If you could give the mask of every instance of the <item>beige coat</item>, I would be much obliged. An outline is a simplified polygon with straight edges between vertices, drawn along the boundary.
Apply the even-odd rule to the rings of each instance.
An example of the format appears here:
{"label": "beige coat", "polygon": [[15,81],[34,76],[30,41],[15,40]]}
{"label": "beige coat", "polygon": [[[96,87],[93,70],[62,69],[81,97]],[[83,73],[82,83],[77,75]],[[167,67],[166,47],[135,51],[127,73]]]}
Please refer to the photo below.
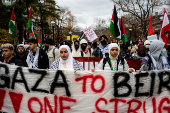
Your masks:
{"label": "beige coat", "polygon": [[[47,53],[49,60],[49,68],[51,64],[60,57],[59,50],[57,47],[56,49],[55,46],[53,46],[49,48],[47,52]],[[55,48],[54,54],[54,55],[53,55],[53,49]],[[55,55],[55,58],[54,60],[54,56]]]}

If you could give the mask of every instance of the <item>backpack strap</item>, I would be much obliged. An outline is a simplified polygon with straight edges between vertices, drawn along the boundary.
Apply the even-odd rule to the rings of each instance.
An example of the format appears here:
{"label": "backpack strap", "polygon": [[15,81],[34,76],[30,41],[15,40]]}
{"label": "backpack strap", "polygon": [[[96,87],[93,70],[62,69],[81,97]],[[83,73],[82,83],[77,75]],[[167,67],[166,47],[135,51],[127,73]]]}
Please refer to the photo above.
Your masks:
{"label": "backpack strap", "polygon": [[117,70],[118,72],[118,67],[120,60],[121,62],[121,64],[123,65],[123,69],[124,71],[124,66],[125,62],[124,61],[124,57],[120,55],[119,54],[117,61]]}
{"label": "backpack strap", "polygon": [[53,48],[53,56],[55,60],[55,49],[57,48]]}
{"label": "backpack strap", "polygon": [[149,68],[147,69],[150,70],[151,70],[151,65],[152,61],[150,56],[149,55],[148,53],[147,56],[149,59],[148,60],[148,64],[147,64]]}
{"label": "backpack strap", "polygon": [[83,57],[84,56],[82,50],[81,53],[81,57]]}
{"label": "backpack strap", "polygon": [[90,57],[91,55],[91,48],[89,47]]}
{"label": "backpack strap", "polygon": [[111,67],[110,59],[108,55],[107,54],[103,60],[103,71],[105,66],[105,65],[108,61],[109,66],[110,64],[110,69]]}

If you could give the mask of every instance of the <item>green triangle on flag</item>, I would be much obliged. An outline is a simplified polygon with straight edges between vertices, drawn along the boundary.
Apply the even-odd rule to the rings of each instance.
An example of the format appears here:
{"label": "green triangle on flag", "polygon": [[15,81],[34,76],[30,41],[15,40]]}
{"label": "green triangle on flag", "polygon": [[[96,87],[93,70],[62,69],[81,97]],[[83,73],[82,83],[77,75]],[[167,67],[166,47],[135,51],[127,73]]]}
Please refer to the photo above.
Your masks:
{"label": "green triangle on flag", "polygon": [[9,33],[15,36],[16,36],[16,27],[15,22],[16,24],[16,17],[15,19],[14,9],[13,9],[9,23],[8,28],[9,26]]}

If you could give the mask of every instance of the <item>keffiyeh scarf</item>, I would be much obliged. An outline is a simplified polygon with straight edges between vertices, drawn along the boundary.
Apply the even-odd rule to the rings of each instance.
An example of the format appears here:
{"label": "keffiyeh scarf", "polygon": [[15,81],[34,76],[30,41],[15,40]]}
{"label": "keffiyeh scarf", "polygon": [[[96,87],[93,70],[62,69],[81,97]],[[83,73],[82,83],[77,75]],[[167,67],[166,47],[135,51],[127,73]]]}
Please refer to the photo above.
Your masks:
{"label": "keffiyeh scarf", "polygon": [[38,69],[38,61],[39,53],[39,49],[38,46],[36,51],[35,56],[34,56],[32,51],[30,49],[29,51],[26,62],[27,62],[29,68],[33,68]]}

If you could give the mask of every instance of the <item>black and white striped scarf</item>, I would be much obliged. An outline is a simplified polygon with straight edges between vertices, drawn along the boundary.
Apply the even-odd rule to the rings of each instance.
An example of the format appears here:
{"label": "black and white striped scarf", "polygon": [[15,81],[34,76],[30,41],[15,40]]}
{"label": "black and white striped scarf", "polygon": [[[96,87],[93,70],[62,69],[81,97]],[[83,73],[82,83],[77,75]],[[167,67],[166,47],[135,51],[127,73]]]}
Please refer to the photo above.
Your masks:
{"label": "black and white striped scarf", "polygon": [[29,50],[29,51],[26,62],[27,62],[29,68],[33,68],[38,69],[38,61],[39,53],[39,49],[38,46],[34,57],[32,50]]}

